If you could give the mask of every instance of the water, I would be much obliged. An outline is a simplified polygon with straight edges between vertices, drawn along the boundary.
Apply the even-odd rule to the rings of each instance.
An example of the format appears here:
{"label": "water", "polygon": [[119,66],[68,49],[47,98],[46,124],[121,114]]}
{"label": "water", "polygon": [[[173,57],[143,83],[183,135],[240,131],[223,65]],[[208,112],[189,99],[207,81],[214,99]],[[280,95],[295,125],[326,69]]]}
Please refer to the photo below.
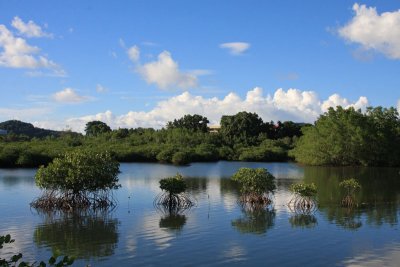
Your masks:
{"label": "water", "polygon": [[[304,167],[289,163],[262,163],[222,162],[215,163],[197,163],[183,167],[159,164],[134,163],[121,165],[120,182],[123,186],[114,195],[118,203],[118,207],[109,213],[63,214],[42,214],[30,209],[29,203],[41,193],[34,183],[35,169],[0,170],[0,234],[10,233],[16,242],[0,250],[0,257],[9,257],[14,252],[23,252],[25,260],[33,261],[47,259],[54,253],[77,256],[75,266],[130,266],[134,265],[145,266],[292,266],[398,266],[400,259],[400,236],[398,230],[398,222],[400,202],[400,178],[399,169],[376,168],[350,168]],[[253,212],[243,210],[237,205],[238,191],[228,179],[240,167],[265,167],[277,177],[277,188],[273,207],[262,211]],[[197,199],[197,206],[181,215],[169,216],[156,210],[153,205],[154,198],[160,192],[158,181],[164,177],[175,175],[178,171],[186,177],[190,194]],[[310,215],[293,214],[286,206],[292,195],[288,189],[290,184],[301,181],[314,182],[318,187],[319,208],[315,213]],[[339,181],[352,177],[359,179],[362,189],[357,196],[358,203],[363,203],[361,208],[350,210],[339,207],[341,196]]]}

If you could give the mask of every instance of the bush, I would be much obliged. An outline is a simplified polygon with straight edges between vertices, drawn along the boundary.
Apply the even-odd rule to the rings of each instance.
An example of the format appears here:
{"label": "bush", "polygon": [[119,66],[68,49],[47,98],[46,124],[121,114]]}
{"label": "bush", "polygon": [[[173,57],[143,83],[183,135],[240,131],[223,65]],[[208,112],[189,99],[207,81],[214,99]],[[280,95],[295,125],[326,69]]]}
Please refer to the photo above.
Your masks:
{"label": "bush", "polygon": [[232,176],[232,180],[238,182],[240,186],[241,198],[241,202],[245,203],[256,204],[269,204],[271,201],[268,194],[273,193],[276,188],[275,181],[274,183],[275,177],[264,168],[250,169],[252,168],[241,168]]}
{"label": "bush", "polygon": [[171,177],[164,178],[160,180],[160,188],[164,191],[156,197],[155,202],[157,205],[161,205],[169,214],[177,214],[182,211],[187,209],[194,205],[194,202],[184,193],[187,187],[185,182],[182,176],[178,172],[175,176]]}
{"label": "bush", "polygon": [[62,156],[53,160],[47,167],[41,166],[35,176],[36,185],[45,190],[44,195],[36,201],[31,204],[35,207],[42,208],[67,208],[95,206],[107,206],[112,203],[109,200],[108,195],[110,190],[119,188],[118,179],[119,167],[119,163],[113,159],[109,153],[98,153],[87,151],[77,150],[75,151],[66,153]]}
{"label": "bush", "polygon": [[358,204],[357,203],[355,200],[355,192],[361,188],[361,186],[357,180],[353,178],[344,180],[341,182],[339,184],[340,187],[346,190],[346,195],[342,200],[342,206],[348,207],[352,207]]}
{"label": "bush", "polygon": [[290,209],[298,213],[307,214],[314,211],[317,207],[316,196],[317,192],[317,188],[315,184],[314,183],[308,184],[302,183],[298,183],[300,184],[293,184],[290,188],[294,195],[290,201],[289,201],[288,205]]}

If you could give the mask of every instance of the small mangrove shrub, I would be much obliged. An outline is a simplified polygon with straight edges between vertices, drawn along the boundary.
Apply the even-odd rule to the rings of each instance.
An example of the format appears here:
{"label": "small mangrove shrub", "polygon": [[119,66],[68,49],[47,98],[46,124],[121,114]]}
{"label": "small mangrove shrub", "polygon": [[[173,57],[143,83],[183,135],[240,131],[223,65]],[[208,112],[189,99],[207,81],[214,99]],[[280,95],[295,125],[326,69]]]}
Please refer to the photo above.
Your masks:
{"label": "small mangrove shrub", "polygon": [[357,206],[357,203],[355,199],[355,194],[361,187],[361,186],[357,180],[353,178],[348,179],[344,180],[338,184],[343,189],[345,190],[346,194],[343,198],[341,202],[342,206],[347,207],[352,207]]}
{"label": "small mangrove shrub", "polygon": [[41,166],[35,176],[36,185],[44,190],[42,196],[31,203],[31,207],[47,210],[72,210],[78,208],[106,208],[110,206],[114,206],[115,202],[112,197],[112,190],[121,187],[118,183],[119,165],[108,152],[98,153],[80,150],[68,152],[62,156],[54,159],[47,167]]}
{"label": "small mangrove shrub", "polygon": [[303,183],[299,183],[297,184],[293,184],[290,189],[294,195],[290,201],[289,201],[288,205],[291,210],[300,213],[306,213],[306,214],[314,211],[317,207],[316,196],[317,192],[317,188],[315,184],[313,183],[309,184]]}
{"label": "small mangrove shrub", "polygon": [[240,191],[241,195],[240,199],[240,203],[247,206],[248,204],[252,208],[258,206],[262,206],[269,205],[272,201],[271,196],[276,188],[275,181],[275,177],[264,168],[250,169],[252,168],[241,168],[230,178],[236,182],[240,185]]}
{"label": "small mangrove shrub", "polygon": [[157,196],[155,200],[155,204],[159,207],[160,206],[166,210],[170,213],[178,213],[191,207],[194,205],[194,201],[185,193],[187,186],[181,174],[177,173],[175,176],[171,177],[164,178],[159,181],[162,192]]}
{"label": "small mangrove shrub", "polygon": [[[74,258],[66,256],[62,257],[55,255],[49,258],[48,262],[40,261],[38,264],[37,262],[31,263],[22,260],[23,256],[21,252],[12,256],[8,259],[0,257],[0,267],[9,267],[13,266],[24,267],[33,267],[37,266],[38,267],[55,266],[59,267],[64,266],[71,266],[74,262]],[[13,244],[16,240],[12,239],[10,234],[6,234],[8,235],[0,236],[0,251],[5,245]]]}

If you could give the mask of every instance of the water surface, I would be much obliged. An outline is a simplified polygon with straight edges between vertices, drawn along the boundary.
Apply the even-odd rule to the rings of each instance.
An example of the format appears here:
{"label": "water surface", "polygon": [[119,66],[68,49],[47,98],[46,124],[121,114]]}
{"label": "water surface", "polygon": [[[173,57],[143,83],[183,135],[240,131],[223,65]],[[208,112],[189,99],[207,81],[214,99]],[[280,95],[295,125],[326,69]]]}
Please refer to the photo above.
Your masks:
{"label": "water surface", "polygon": [[[29,203],[41,193],[34,183],[35,169],[0,170],[0,209],[2,216],[0,223],[0,234],[10,233],[16,241],[13,246],[2,249],[0,255],[9,256],[13,252],[22,252],[25,259],[32,261],[46,259],[56,252],[77,257],[75,266],[130,266],[134,265],[147,266],[221,266],[225,265],[240,266],[303,266],[397,266],[400,261],[400,236],[398,230],[398,223],[400,192],[400,178],[399,169],[381,168],[350,168],[304,167],[289,163],[253,163],[220,161],[216,163],[197,163],[182,167],[160,164],[136,163],[122,164],[120,178],[122,188],[115,192],[114,196],[118,202],[117,208],[109,212],[88,212],[83,214],[41,213],[30,209]],[[254,211],[244,210],[237,204],[238,190],[228,179],[240,167],[265,167],[277,177],[277,187],[273,206],[263,210]],[[158,181],[164,177],[175,175],[177,171],[186,177],[190,194],[197,200],[197,205],[189,211],[177,215],[160,212],[152,206],[154,198],[160,192]],[[314,182],[318,187],[319,210],[312,214],[296,214],[290,211],[286,205],[292,196],[288,189],[291,184],[299,181]],[[352,177],[357,178],[363,187],[357,195],[357,201],[363,205],[356,209],[340,208],[339,203],[343,195],[338,185],[341,180]]]}

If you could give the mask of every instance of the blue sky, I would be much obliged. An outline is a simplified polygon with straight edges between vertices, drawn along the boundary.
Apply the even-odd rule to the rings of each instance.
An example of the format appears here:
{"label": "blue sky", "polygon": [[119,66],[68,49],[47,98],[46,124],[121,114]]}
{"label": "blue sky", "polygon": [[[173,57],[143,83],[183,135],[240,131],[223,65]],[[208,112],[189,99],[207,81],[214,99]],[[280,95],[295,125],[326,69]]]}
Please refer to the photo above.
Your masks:
{"label": "blue sky", "polygon": [[162,127],[168,121],[188,113],[198,113],[206,116],[216,125],[223,114],[234,114],[242,110],[256,112],[266,120],[313,121],[330,106],[342,105],[363,108],[369,105],[398,106],[400,97],[400,4],[396,1],[324,1],[323,6],[320,1],[101,1],[10,1],[0,0],[0,15],[0,120],[19,119],[45,128],[82,130],[86,122],[95,119],[102,120],[114,127]]}

